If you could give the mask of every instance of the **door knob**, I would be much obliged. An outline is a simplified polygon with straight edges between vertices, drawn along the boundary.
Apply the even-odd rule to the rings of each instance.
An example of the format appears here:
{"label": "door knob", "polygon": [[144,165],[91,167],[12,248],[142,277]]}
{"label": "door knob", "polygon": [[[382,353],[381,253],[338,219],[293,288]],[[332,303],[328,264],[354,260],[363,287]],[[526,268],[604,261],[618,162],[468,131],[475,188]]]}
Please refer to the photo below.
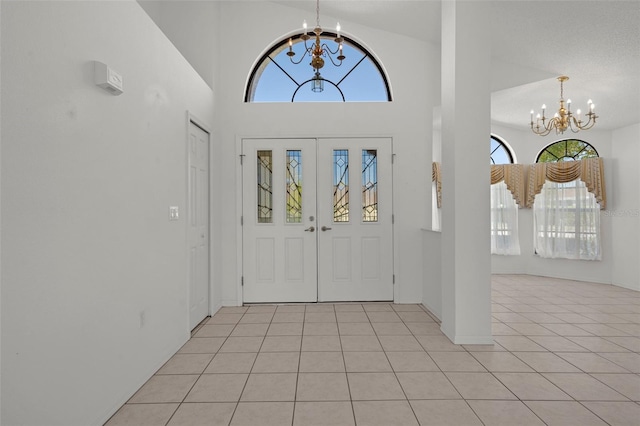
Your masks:
{"label": "door knob", "polygon": [[321,229],[323,232],[333,229],[330,227],[323,226],[322,225]]}
{"label": "door knob", "polygon": [[314,232],[315,230],[314,226],[312,226],[308,228],[303,231],[310,232]]}

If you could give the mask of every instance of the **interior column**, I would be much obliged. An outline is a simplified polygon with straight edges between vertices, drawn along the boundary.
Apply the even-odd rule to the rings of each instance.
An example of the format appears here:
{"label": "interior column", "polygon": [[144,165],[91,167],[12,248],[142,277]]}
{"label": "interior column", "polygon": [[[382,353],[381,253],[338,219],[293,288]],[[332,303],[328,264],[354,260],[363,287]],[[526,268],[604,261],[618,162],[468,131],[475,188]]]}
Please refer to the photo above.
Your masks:
{"label": "interior column", "polygon": [[455,344],[493,344],[491,330],[491,287],[490,222],[490,166],[489,158],[490,136],[490,5],[483,2],[450,0],[442,2],[441,82],[442,116],[442,232],[441,237],[442,261],[442,330]]}

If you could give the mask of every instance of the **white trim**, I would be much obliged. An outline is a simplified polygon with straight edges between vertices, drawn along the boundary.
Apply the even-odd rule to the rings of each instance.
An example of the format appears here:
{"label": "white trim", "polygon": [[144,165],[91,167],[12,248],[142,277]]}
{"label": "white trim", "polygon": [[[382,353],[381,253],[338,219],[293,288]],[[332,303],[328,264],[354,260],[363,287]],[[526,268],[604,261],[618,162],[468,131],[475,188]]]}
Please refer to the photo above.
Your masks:
{"label": "white trim", "polygon": [[446,330],[444,326],[441,325],[441,330],[449,340],[453,343],[457,345],[469,345],[473,344],[484,345],[494,345],[493,335],[483,336],[472,336],[456,335],[455,332],[449,332],[449,330]]}
{"label": "white trim", "polygon": [[459,345],[493,345],[494,341],[492,336],[455,336],[453,343]]}
{"label": "white trim", "polygon": [[242,145],[243,137],[236,135],[236,155],[234,160],[236,167],[236,180],[235,184],[236,192],[236,209],[234,217],[236,225],[236,300],[234,306],[243,306],[243,290],[241,281],[243,274],[243,228],[240,223],[240,218],[243,213],[243,170],[240,161],[241,155],[243,154]]}

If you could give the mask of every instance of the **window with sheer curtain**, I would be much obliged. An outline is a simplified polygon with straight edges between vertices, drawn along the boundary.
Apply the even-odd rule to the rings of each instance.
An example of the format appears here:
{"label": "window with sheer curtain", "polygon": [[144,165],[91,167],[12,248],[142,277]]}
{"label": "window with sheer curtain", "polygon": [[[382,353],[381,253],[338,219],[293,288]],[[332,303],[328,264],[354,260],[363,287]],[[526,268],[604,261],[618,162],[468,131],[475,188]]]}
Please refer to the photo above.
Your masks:
{"label": "window with sheer curtain", "polygon": [[491,185],[491,253],[501,255],[520,255],[520,250],[518,224],[518,207],[511,192],[504,181]]}
{"label": "window with sheer curtain", "polygon": [[[534,246],[536,254],[545,258],[559,258],[589,260],[601,260],[600,225],[600,206],[594,195],[580,178],[568,182],[554,182],[550,180],[546,180],[540,193],[536,196],[533,204],[534,224]],[[569,139],[554,143],[543,149],[537,159],[537,163],[562,162],[598,157],[596,149],[584,141]]]}
{"label": "window with sheer curtain", "polygon": [[578,179],[567,183],[559,183],[548,181],[544,184],[541,193],[536,196],[534,204],[534,243],[536,252],[539,256],[547,258],[559,258],[593,260],[601,260],[600,237],[600,208],[593,194],[588,191],[585,183]]}
{"label": "window with sheer curtain", "polygon": [[[491,210],[490,220],[491,234],[491,253],[499,255],[520,255],[520,248],[518,232],[518,207],[510,190],[504,180],[502,180],[496,183],[492,183],[491,188],[490,208]],[[505,141],[495,135],[491,135],[490,146],[490,160],[492,165],[509,164],[514,163],[514,156],[510,148]]]}

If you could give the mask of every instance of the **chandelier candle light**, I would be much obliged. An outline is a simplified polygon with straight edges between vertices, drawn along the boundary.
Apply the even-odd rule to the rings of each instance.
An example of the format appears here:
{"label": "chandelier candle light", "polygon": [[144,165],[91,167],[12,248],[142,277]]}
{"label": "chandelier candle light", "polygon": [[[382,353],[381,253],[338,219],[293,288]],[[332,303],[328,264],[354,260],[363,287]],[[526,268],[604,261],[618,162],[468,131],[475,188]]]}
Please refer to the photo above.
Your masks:
{"label": "chandelier candle light", "polygon": [[534,111],[531,109],[531,119],[530,123],[532,131],[541,136],[545,136],[555,129],[557,135],[568,129],[575,133],[581,130],[587,130],[594,126],[598,117],[595,114],[595,106],[590,98],[588,101],[588,112],[585,114],[588,119],[584,124],[581,118],[581,109],[577,110],[575,116],[571,111],[571,99],[567,99],[565,109],[565,101],[563,97],[563,83],[570,78],[566,76],[561,76],[557,78],[560,82],[560,108],[553,118],[548,120],[545,116],[546,105],[542,104],[542,114],[537,114],[535,124],[534,121]]}
{"label": "chandelier candle light", "polygon": [[312,35],[307,31],[307,22],[303,20],[303,32],[300,37],[304,42],[305,50],[298,62],[293,59],[296,54],[293,50],[293,39],[289,37],[289,50],[287,53],[292,63],[299,64],[308,54],[311,59],[310,63],[315,73],[312,79],[312,92],[322,92],[324,87],[324,80],[320,74],[320,69],[324,66],[325,62],[324,58],[328,57],[334,66],[340,66],[346,57],[343,54],[343,43],[344,39],[340,35],[340,24],[337,22],[336,33],[336,37],[334,40],[338,46],[334,52],[327,44],[321,43],[320,37],[323,31],[320,25],[319,14],[319,0],[316,0],[316,26],[312,32],[315,37],[315,42],[309,47],[307,41],[311,39]]}

